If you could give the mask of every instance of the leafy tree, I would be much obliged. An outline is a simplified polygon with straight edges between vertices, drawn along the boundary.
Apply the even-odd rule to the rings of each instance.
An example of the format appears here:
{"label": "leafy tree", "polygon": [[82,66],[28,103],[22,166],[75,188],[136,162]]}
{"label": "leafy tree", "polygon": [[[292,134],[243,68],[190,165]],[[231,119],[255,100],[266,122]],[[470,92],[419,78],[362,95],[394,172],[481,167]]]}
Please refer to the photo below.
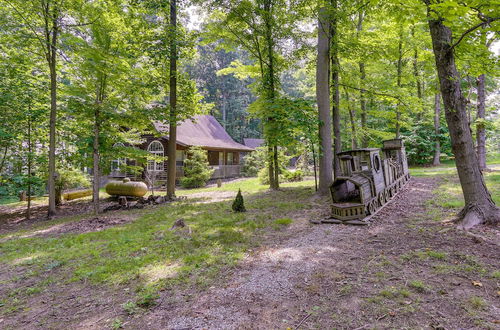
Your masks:
{"label": "leafy tree", "polygon": [[[425,0],[429,17],[429,26],[440,84],[441,93],[443,98],[446,118],[450,132],[450,137],[465,201],[465,208],[460,212],[461,226],[469,228],[477,224],[485,222],[497,223],[500,218],[500,211],[492,200],[484,181],[475,152],[466,109],[466,101],[460,86],[460,76],[455,63],[455,49],[465,37],[479,27],[487,26],[500,19],[500,17],[490,16],[495,13],[493,3],[484,3],[479,8],[472,3],[466,6],[454,1],[438,2]],[[461,33],[458,38],[454,37],[454,27],[447,25],[461,17],[470,17],[474,12],[480,21],[467,28],[460,27]]]}

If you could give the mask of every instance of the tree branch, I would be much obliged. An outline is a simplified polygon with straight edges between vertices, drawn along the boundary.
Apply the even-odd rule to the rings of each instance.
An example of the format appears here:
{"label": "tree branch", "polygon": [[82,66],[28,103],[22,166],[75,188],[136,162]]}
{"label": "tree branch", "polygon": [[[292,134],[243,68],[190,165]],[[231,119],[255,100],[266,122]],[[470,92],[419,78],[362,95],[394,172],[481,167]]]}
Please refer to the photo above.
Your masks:
{"label": "tree branch", "polygon": [[341,86],[352,89],[369,93],[370,94],[388,97],[393,98],[397,100],[407,107],[409,106],[399,97],[394,95],[383,93],[376,92],[365,89],[352,86],[340,83],[339,82],[339,86]]}
{"label": "tree branch", "polygon": [[465,31],[455,43],[450,47],[449,51],[453,50],[465,37],[468,34],[481,27],[489,24],[497,20],[500,20],[500,17],[496,17],[494,18],[488,18],[484,21],[480,23],[479,23]]}

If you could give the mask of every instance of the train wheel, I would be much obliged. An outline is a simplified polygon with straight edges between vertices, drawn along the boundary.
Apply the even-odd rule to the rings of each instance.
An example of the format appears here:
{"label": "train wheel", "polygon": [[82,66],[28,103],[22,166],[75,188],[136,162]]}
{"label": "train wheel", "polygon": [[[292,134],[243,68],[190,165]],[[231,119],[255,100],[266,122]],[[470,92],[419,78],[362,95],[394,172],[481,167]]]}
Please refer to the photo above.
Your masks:
{"label": "train wheel", "polygon": [[397,191],[396,187],[395,185],[390,188],[390,193],[391,197],[394,197],[396,195]]}
{"label": "train wheel", "polygon": [[391,198],[390,190],[391,189],[388,188],[384,189],[384,193],[385,201],[388,202]]}
{"label": "train wheel", "polygon": [[375,200],[374,200],[370,202],[368,206],[368,210],[371,216],[372,215],[376,212],[374,211],[376,211]]}
{"label": "train wheel", "polygon": [[383,191],[378,194],[378,199],[377,199],[379,203],[379,205],[383,205],[385,202],[385,196]]}

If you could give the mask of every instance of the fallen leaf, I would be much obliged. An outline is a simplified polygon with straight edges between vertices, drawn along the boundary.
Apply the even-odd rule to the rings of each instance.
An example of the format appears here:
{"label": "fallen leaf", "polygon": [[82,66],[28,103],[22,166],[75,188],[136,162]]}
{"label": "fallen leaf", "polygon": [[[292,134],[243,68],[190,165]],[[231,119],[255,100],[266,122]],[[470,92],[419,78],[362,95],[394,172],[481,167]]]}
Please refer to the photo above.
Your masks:
{"label": "fallen leaf", "polygon": [[481,282],[477,281],[472,281],[472,283],[474,286],[483,287],[483,284]]}
{"label": "fallen leaf", "polygon": [[500,291],[497,291],[497,294],[500,295]]}

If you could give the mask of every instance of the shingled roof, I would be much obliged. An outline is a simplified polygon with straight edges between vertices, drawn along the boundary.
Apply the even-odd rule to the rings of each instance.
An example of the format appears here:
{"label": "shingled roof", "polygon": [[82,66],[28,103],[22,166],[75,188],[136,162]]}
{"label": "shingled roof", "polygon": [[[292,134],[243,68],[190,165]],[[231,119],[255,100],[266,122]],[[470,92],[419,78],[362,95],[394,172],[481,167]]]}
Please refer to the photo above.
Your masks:
{"label": "shingled roof", "polygon": [[[223,149],[228,149],[238,151],[253,151],[255,148],[248,147],[234,141],[221,125],[213,116],[207,115],[197,115],[178,124],[177,129],[177,144],[185,146],[198,146],[206,148]],[[156,130],[160,133],[166,133],[165,139],[168,139],[168,125],[157,121],[153,123]]]}
{"label": "shingled roof", "polygon": [[264,142],[264,139],[248,138],[244,138],[243,141],[244,145],[251,148],[255,148],[263,146]]}

